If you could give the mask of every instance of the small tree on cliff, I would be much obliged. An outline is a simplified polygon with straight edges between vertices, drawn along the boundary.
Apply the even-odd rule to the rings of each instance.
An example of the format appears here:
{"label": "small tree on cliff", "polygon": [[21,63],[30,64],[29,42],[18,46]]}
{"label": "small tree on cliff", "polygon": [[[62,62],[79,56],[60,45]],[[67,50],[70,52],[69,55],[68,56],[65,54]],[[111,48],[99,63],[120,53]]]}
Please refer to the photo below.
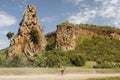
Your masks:
{"label": "small tree on cliff", "polygon": [[9,40],[11,40],[14,35],[14,33],[12,32],[8,32],[6,35]]}
{"label": "small tree on cliff", "polygon": [[35,44],[38,44],[39,42],[39,38],[38,31],[33,28],[30,33],[31,37],[31,39],[30,37],[31,41]]}

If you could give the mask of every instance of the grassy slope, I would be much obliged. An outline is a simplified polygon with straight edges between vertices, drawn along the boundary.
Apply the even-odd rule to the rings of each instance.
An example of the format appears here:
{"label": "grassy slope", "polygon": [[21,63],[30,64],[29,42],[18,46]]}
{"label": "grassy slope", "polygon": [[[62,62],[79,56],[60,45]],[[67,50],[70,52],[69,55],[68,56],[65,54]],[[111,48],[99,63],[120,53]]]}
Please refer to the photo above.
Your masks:
{"label": "grassy slope", "polygon": [[[92,36],[90,40],[89,37],[87,40],[87,38],[83,40],[83,42],[76,47],[76,51],[80,52],[81,53],[85,53],[88,60],[93,60],[94,61],[103,59],[103,60],[116,62],[120,62],[120,58],[119,60],[120,56],[120,53],[119,55],[120,51],[120,46],[119,48],[120,44],[120,40],[119,40],[112,38],[107,37],[93,36],[93,38]],[[77,42],[79,42],[82,40],[80,39],[81,40]]]}
{"label": "grassy slope", "polygon": [[[119,55],[120,51],[120,40],[110,37],[93,35],[95,36],[86,35],[82,35],[84,36],[80,36],[77,42],[77,45],[76,50],[73,51],[74,54],[74,52],[78,53],[82,53],[86,55],[88,61],[89,60],[95,61],[100,60],[111,61],[117,63],[115,62],[119,63],[120,61],[120,53]],[[80,28],[85,29],[93,31],[99,34],[104,34],[109,36],[110,34],[111,33],[115,33],[120,34],[120,29],[114,28],[115,27],[103,26],[90,25],[86,24],[79,24],[81,25],[76,25],[76,27],[82,27]],[[48,40],[49,47],[48,47],[49,49],[47,50],[50,50],[52,46],[52,50],[54,48],[55,42],[55,34],[51,33],[47,34],[47,35],[52,37],[48,37],[47,42]],[[71,25],[73,26],[72,23]]]}

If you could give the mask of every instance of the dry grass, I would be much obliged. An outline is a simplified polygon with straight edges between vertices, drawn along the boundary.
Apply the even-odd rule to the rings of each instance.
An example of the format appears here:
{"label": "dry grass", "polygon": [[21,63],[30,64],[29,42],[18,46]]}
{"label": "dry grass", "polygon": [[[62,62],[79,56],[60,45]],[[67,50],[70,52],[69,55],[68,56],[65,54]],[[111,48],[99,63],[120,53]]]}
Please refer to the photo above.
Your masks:
{"label": "dry grass", "polygon": [[[28,74],[26,75],[37,74],[55,74],[60,73],[59,69],[60,71],[60,68],[0,68],[0,75],[23,75]],[[65,69],[65,73],[120,73],[120,69],[82,69],[78,67],[66,67]]]}
{"label": "dry grass", "polygon": [[[60,74],[59,68],[0,68],[0,80],[86,80],[90,77],[91,78],[99,78],[101,74],[102,75],[106,74],[104,75],[107,75],[105,77],[109,76],[110,77],[109,73],[113,73],[110,75],[115,76],[112,74],[116,73],[115,74],[116,76],[118,72],[120,76],[120,69],[82,69],[78,67],[66,67],[65,72],[65,74],[63,75]],[[93,79],[96,80],[98,79]]]}
{"label": "dry grass", "polygon": [[90,80],[120,80],[120,77],[112,77],[110,78],[105,78],[93,79],[87,79]]}

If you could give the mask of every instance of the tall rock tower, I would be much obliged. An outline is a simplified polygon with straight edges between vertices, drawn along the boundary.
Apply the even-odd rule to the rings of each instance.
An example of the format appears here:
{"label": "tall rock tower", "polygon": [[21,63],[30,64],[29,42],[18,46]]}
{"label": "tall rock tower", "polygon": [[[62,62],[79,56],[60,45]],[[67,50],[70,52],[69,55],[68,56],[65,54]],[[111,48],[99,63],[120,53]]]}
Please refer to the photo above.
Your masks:
{"label": "tall rock tower", "polygon": [[25,10],[23,18],[21,22],[20,23],[20,27],[17,34],[11,41],[8,51],[8,56],[10,56],[22,53],[29,53],[27,52],[31,53],[34,53],[46,51],[45,50],[47,42],[44,35],[43,34],[38,22],[36,12],[36,8],[34,6],[30,5],[28,5],[26,10]]}

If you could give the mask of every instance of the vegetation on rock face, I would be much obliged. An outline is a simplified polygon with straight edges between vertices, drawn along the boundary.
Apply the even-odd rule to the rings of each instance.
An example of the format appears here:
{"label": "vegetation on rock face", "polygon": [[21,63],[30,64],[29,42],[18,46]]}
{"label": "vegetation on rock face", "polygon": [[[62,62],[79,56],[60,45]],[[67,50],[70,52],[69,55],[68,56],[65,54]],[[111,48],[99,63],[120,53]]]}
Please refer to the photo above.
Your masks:
{"label": "vegetation on rock face", "polygon": [[48,45],[47,43],[46,51],[53,50],[55,47],[55,41],[56,33],[54,32],[50,32],[52,33],[48,33],[46,36],[46,38]]}
{"label": "vegetation on rock face", "polygon": [[108,26],[100,26],[87,24],[80,24],[75,26],[82,28],[83,29],[94,31],[99,34],[106,34],[115,33],[120,34],[120,29],[114,27]]}
{"label": "vegetation on rock face", "polygon": [[34,44],[38,44],[39,42],[39,36],[37,30],[36,31],[33,27],[30,33],[31,37],[30,38],[31,40]]}

